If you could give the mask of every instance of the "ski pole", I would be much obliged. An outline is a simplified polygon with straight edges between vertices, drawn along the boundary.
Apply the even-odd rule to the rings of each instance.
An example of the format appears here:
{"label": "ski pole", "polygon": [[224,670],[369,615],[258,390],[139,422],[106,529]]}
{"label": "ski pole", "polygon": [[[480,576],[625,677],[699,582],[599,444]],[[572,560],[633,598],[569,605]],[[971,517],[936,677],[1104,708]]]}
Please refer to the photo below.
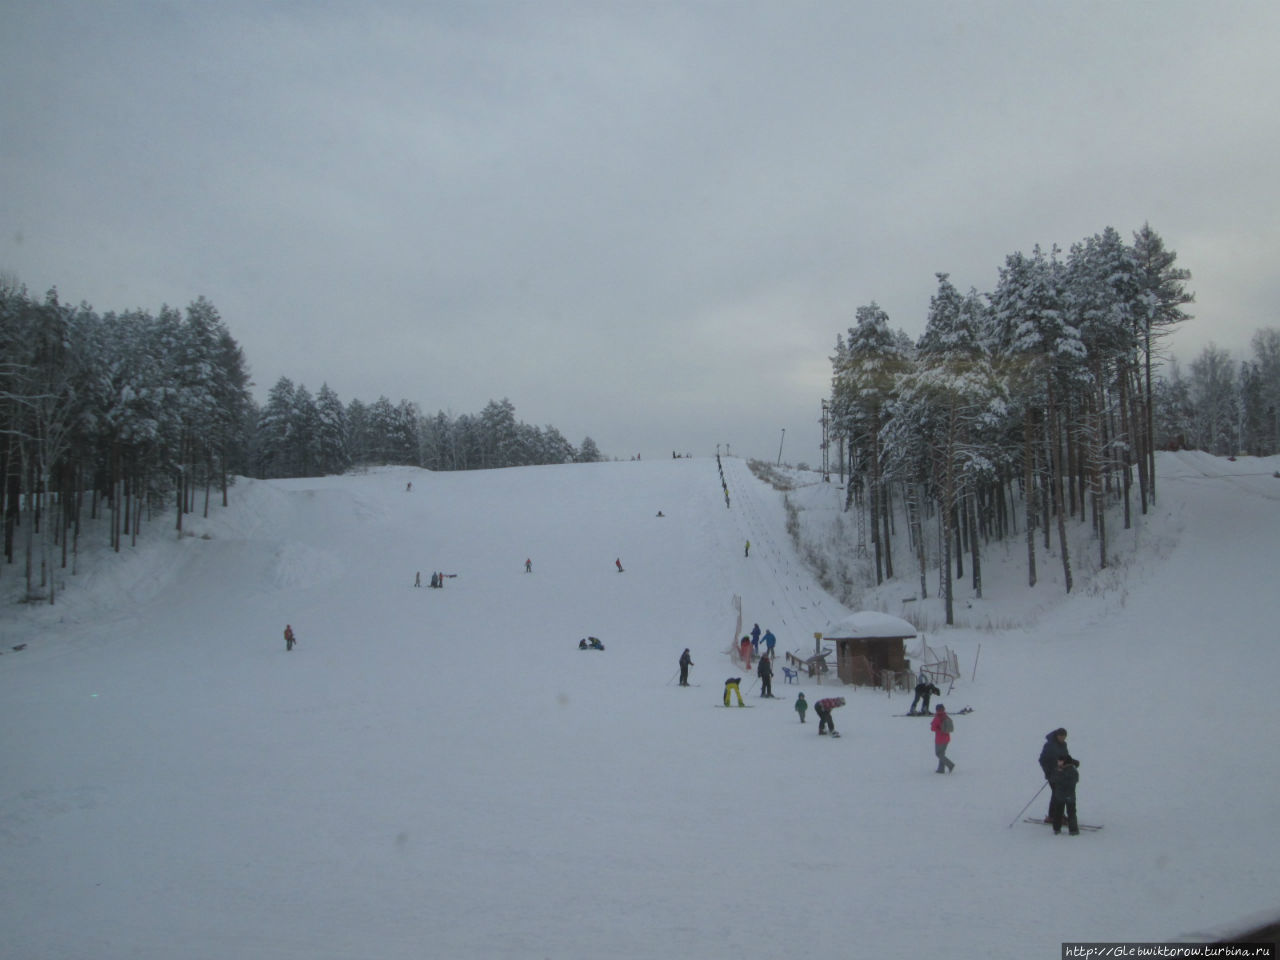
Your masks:
{"label": "ski pole", "polygon": [[1031,799],[1027,803],[1008,826],[1012,828],[1015,823],[1019,820],[1026,811],[1048,784],[1047,779],[1045,782]]}

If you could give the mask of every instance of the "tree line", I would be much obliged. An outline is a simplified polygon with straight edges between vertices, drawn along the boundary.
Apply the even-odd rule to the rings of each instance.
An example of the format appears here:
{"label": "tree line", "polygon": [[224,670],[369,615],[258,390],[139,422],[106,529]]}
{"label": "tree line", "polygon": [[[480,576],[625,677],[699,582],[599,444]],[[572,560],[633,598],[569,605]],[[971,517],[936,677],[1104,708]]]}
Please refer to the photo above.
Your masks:
{"label": "tree line", "polygon": [[14,280],[0,275],[0,515],[3,519],[3,560],[7,566],[23,559],[27,598],[56,599],[55,567],[74,566],[82,520],[107,517],[111,547],[136,542],[143,518],[170,511],[180,535],[184,516],[208,507],[215,492],[225,506],[232,477],[239,474],[264,478],[329,474],[368,464],[399,464],[449,470],[602,460],[590,436],[576,449],[554,426],[532,427],[517,420],[510,400],[492,401],[477,415],[424,417],[412,403],[342,401],[324,384],[314,398],[305,388],[281,377],[261,408],[254,402],[245,355],[211,302],[200,296],[185,309],[97,313],[87,305],[62,304],[54,288],[41,301]]}
{"label": "tree line", "polygon": [[[1234,377],[1229,359],[1212,347],[1194,363],[1190,380],[1157,377],[1160,340],[1187,317],[1189,275],[1155,231],[1145,224],[1129,244],[1111,227],[1072,246],[1064,257],[1057,248],[1008,255],[991,293],[961,292],[939,272],[924,331],[917,341],[890,329],[888,315],[874,302],[855,310],[855,324],[837,338],[828,411],[827,447],[836,446],[840,474],[848,474],[845,509],[858,511],[857,545],[873,563],[877,583],[894,576],[895,542],[903,538],[923,595],[928,596],[928,571],[936,566],[948,624],[953,622],[952,579],[965,577],[966,559],[974,590],[981,597],[981,544],[1016,537],[1025,538],[1028,584],[1037,583],[1038,546],[1048,554],[1055,540],[1067,591],[1073,586],[1067,522],[1090,523],[1102,567],[1107,565],[1107,506],[1118,503],[1127,529],[1135,511],[1146,512],[1157,495],[1155,450],[1181,443],[1220,452],[1276,453],[1280,446],[1276,417],[1280,388],[1280,334],[1265,330],[1253,340],[1257,357]],[[906,518],[905,531],[896,530],[894,504]],[[936,542],[936,556],[928,556],[928,542]]]}

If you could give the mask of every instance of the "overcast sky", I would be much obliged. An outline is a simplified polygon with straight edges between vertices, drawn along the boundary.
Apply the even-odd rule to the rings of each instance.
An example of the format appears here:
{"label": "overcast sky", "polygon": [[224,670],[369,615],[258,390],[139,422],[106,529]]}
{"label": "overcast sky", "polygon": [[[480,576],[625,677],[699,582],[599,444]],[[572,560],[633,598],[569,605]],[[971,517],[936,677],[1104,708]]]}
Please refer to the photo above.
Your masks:
{"label": "overcast sky", "polygon": [[784,459],[818,463],[820,401],[829,391],[831,352],[860,305],[879,302],[895,327],[918,337],[941,270],[961,289],[992,290],[1008,253],[1077,242],[1112,225],[1126,238],[1148,221],[1193,275],[1194,316],[1169,343],[1184,367],[1210,341],[1244,358],[1255,330],[1280,325],[1280,5],[1273,2],[667,2],[663,0],[121,3],[0,0],[0,268],[40,295],[50,286],[103,312],[211,299],[246,352],[260,401],[279,377],[371,403],[381,395],[460,415],[507,396],[524,422],[556,426],[576,445],[589,434],[608,456],[706,454],[727,442],[735,453],[774,459],[785,429]]}

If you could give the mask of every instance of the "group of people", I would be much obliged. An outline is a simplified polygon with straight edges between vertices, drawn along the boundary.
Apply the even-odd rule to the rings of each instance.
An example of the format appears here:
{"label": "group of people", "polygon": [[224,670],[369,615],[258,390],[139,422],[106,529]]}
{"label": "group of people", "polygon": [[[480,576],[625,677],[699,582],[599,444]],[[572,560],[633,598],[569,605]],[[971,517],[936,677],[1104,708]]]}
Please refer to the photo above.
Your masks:
{"label": "group of people", "polygon": [[587,650],[587,649],[604,651],[605,647],[598,637],[590,636],[589,637],[581,639],[578,646],[580,650]]}
{"label": "group of people", "polygon": [[[1079,762],[1071,756],[1066,746],[1067,730],[1059,728],[1046,736],[1039,760],[1045,779],[1052,788],[1050,806],[1044,822],[1052,824],[1054,834],[1060,834],[1064,823],[1070,835],[1080,834],[1075,801]],[[946,755],[955,725],[944,704],[938,703],[933,710],[930,729],[933,734],[937,766],[934,773],[943,774],[953,772],[957,764]],[[818,701],[812,705],[819,719],[818,735],[838,735],[831,712],[845,704],[844,697],[830,697]],[[921,669],[909,715],[923,715],[927,713],[931,696],[940,694],[940,690],[929,681],[925,672]],[[761,697],[772,697],[772,642],[768,653],[760,659],[758,671],[761,682]],[[723,705],[729,708],[735,699],[739,707],[745,706],[740,687],[742,677],[729,677],[724,682]],[[689,669],[693,664],[689,648],[685,648],[679,659],[680,686],[689,686]],[[802,690],[793,705],[801,724],[805,723],[809,704]],[[744,659],[750,655],[750,637],[743,637]],[[919,714],[915,711],[918,703],[922,706]]]}
{"label": "group of people", "polygon": [[754,658],[760,658],[760,646],[762,642],[766,646],[765,655],[772,661],[777,640],[771,629],[766,629],[762,634],[760,626],[756,622],[749,635],[744,635],[739,642],[738,653],[743,662],[745,668],[750,669]]}

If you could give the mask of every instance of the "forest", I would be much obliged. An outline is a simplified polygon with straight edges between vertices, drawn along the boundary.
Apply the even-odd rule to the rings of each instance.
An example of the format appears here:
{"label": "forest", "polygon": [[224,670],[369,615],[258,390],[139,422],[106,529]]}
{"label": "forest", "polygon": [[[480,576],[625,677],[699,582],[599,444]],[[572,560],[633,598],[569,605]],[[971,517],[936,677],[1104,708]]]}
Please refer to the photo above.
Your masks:
{"label": "forest", "polygon": [[[870,540],[876,581],[894,577],[895,501],[906,511],[905,536],[923,587],[927,567],[962,576],[966,559],[980,591],[981,543],[1017,536],[1026,538],[1029,584],[1036,584],[1036,536],[1049,548],[1055,529],[1068,590],[1072,575],[1063,526],[1072,518],[1092,524],[1104,566],[1109,513],[1126,526],[1156,498],[1155,450],[1190,446],[1222,455],[1267,455],[1280,451],[1280,330],[1258,330],[1251,358],[1240,363],[1212,345],[1190,364],[1186,375],[1161,349],[1161,339],[1188,316],[1190,274],[1147,224],[1128,243],[1111,227],[1069,248],[1008,255],[994,291],[962,293],[940,272],[923,333],[915,343],[873,302],[856,309],[854,325],[836,339],[829,395],[823,401],[823,473],[847,478],[846,509],[856,511],[859,536]],[[27,599],[55,601],[53,567],[73,568],[82,519],[106,517],[112,547],[136,542],[144,519],[168,516],[181,536],[184,515],[227,500],[235,475],[266,478],[332,474],[382,463],[452,471],[605,459],[590,436],[575,447],[554,427],[523,424],[510,400],[491,401],[477,414],[425,414],[411,401],[342,399],[325,383],[315,392],[282,376],[257,405],[245,354],[212,303],[200,296],[186,308],[103,313],[62,303],[55,289],[36,299],[15,279],[0,276],[0,512],[4,518],[2,567],[23,560]],[[939,557],[926,557],[925,523],[938,525]]]}
{"label": "forest", "polygon": [[[1237,369],[1226,354],[1210,346],[1192,364],[1185,380],[1176,365],[1160,376],[1160,341],[1188,316],[1190,276],[1155,231],[1145,224],[1127,245],[1113,227],[1079,242],[1063,256],[1057,248],[1008,255],[992,293],[961,292],[940,272],[923,333],[916,342],[889,327],[889,318],[874,301],[855,310],[855,324],[835,342],[831,397],[824,405],[824,474],[837,469],[846,485],[846,510],[857,510],[858,536],[868,547],[876,584],[894,577],[894,536],[905,537],[911,570],[928,596],[928,570],[937,565],[948,623],[953,623],[952,578],[964,576],[966,558],[977,596],[981,596],[981,544],[1016,537],[1025,538],[1029,587],[1037,583],[1037,537],[1062,565],[1066,590],[1072,589],[1072,564],[1066,526],[1071,521],[1090,523],[1100,568],[1107,565],[1108,517],[1130,528],[1135,511],[1145,514],[1158,492],[1154,451],[1190,447],[1223,455],[1275,453],[1280,445],[1280,331],[1266,330],[1254,335],[1254,358]],[[936,557],[927,557],[926,523],[938,531]],[[895,528],[895,502],[907,519],[901,535]]]}

